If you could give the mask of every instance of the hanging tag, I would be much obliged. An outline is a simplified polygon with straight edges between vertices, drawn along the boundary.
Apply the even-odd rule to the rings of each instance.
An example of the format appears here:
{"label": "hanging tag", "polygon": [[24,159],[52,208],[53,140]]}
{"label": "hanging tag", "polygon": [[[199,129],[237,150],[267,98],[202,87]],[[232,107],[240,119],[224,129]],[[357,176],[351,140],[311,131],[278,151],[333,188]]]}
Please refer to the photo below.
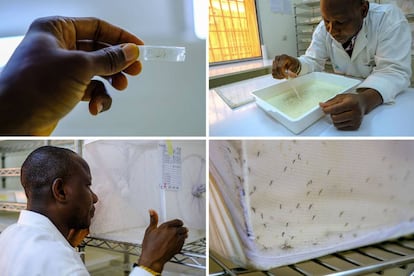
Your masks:
{"label": "hanging tag", "polygon": [[171,156],[172,156],[174,152],[172,144],[173,143],[169,140],[166,141],[166,142],[168,154]]}
{"label": "hanging tag", "polygon": [[162,177],[160,187],[161,189],[179,191],[181,188],[182,183],[181,178],[182,173],[181,172],[182,165],[181,160],[181,147],[173,147],[171,141],[167,141],[166,144],[160,144],[161,157],[162,163]]}

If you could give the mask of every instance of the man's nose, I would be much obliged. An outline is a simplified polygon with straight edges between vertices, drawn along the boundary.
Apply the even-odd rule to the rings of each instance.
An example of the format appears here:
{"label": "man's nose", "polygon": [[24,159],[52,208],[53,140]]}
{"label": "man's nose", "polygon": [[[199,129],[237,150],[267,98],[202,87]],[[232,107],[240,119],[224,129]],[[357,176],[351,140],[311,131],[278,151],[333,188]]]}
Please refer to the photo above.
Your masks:
{"label": "man's nose", "polygon": [[98,197],[92,190],[92,194],[93,202],[94,204],[98,202]]}

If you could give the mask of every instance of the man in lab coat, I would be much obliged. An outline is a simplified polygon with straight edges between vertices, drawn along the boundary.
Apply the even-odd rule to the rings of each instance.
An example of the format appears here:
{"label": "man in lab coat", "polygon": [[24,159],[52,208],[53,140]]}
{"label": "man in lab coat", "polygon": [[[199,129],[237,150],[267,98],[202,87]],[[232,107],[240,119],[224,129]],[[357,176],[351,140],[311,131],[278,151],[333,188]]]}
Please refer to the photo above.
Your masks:
{"label": "man in lab coat", "polygon": [[[21,182],[23,186],[28,200],[26,209],[21,212],[18,222],[5,229],[0,236],[0,267],[2,275],[13,276],[42,275],[51,276],[60,275],[77,276],[89,274],[74,247],[81,242],[88,231],[98,198],[91,188],[91,176],[88,164],[81,157],[71,150],[48,146],[37,149],[30,154],[22,165],[21,174]],[[130,275],[159,275],[163,269],[164,264],[180,251],[187,236],[188,231],[180,220],[174,220],[166,222],[157,227],[158,217],[156,211],[150,210],[150,224],[146,230],[142,246],[142,252],[138,262],[134,267]]]}
{"label": "man in lab coat", "polygon": [[357,87],[356,93],[338,95],[332,99],[320,104],[323,111],[330,115],[336,128],[343,130],[354,130],[360,127],[363,116],[382,103],[392,103],[397,94],[409,86],[411,74],[411,32],[406,18],[396,6],[390,5],[381,5],[362,0],[320,0],[322,20],[314,31],[312,41],[305,54],[298,58],[285,55],[276,56],[273,63],[272,74],[274,78],[281,79],[289,76],[293,77],[315,71],[322,71],[327,60],[331,61],[335,73],[342,74],[364,79],[362,83]]}

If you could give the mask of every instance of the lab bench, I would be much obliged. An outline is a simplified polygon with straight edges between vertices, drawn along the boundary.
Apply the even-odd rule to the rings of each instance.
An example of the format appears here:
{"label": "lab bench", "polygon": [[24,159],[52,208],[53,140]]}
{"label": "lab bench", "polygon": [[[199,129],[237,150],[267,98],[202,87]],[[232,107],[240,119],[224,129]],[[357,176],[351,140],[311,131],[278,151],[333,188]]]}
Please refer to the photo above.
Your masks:
{"label": "lab bench", "polygon": [[[214,88],[209,90],[209,135],[212,137],[254,137],[293,136],[295,135],[278,122],[271,117],[256,105],[254,101],[233,109],[229,107],[217,93],[217,89],[228,88],[233,89],[236,94],[239,88],[241,93],[247,93],[242,88],[246,86],[250,86],[252,92],[286,80],[279,80],[273,79],[271,75],[266,75]],[[303,131],[299,136],[414,136],[414,125],[412,121],[414,117],[414,88],[407,88],[397,96],[394,104],[384,104],[374,109],[368,114],[364,116],[362,123],[359,129],[355,131],[341,131],[336,129],[333,125],[329,116],[325,116]]]}

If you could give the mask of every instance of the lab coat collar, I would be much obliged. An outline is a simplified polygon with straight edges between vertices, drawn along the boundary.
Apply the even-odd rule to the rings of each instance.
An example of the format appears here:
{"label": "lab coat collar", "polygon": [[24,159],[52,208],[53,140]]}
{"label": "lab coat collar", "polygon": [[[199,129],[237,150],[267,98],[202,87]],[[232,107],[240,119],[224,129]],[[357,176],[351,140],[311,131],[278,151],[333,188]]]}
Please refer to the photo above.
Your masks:
{"label": "lab coat collar", "polygon": [[358,32],[353,51],[351,57],[349,57],[348,53],[344,50],[342,44],[337,41],[329,34],[331,37],[333,42],[333,46],[339,51],[344,59],[349,61],[352,62],[356,59],[359,53],[365,48],[368,43],[367,35],[367,31],[368,29],[366,25],[366,19],[364,19],[363,24],[360,31]]}
{"label": "lab coat collar", "polygon": [[365,18],[363,22],[363,25],[357,36],[352,54],[351,59],[351,61],[354,61],[357,57],[360,52],[367,46],[368,42],[367,33],[366,18]]}
{"label": "lab coat collar", "polygon": [[72,247],[71,246],[67,240],[60,232],[52,222],[50,219],[43,215],[39,213],[27,210],[22,210],[20,213],[19,218],[17,224],[29,226],[35,228],[40,228],[48,232],[56,240],[58,240],[62,242],[66,245],[70,247]]}

